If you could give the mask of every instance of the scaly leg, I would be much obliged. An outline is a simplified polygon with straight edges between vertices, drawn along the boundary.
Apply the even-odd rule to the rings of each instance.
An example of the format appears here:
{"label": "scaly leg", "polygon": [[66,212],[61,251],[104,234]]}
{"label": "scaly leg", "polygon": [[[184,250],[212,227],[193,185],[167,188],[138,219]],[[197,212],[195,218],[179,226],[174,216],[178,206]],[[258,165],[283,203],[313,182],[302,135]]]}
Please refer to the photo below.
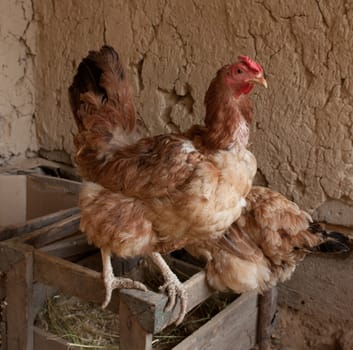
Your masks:
{"label": "scaly leg", "polygon": [[148,290],[145,285],[140,282],[127,278],[119,277],[115,277],[113,273],[113,269],[111,263],[111,251],[105,248],[101,248],[101,252],[103,269],[103,277],[104,283],[106,290],[106,294],[105,299],[102,305],[102,308],[106,308],[109,303],[111,299],[112,291],[117,288],[122,289],[122,288],[133,289],[139,289],[144,291]]}
{"label": "scaly leg", "polygon": [[175,306],[176,302],[176,296],[179,296],[180,300],[180,311],[179,316],[176,322],[176,325],[179,325],[183,320],[186,314],[187,308],[187,295],[185,290],[182,284],[159,253],[152,253],[151,256],[153,262],[158,266],[161,271],[164,278],[165,283],[160,287],[160,290],[167,291],[168,297],[168,302],[165,308],[165,311],[170,311]]}

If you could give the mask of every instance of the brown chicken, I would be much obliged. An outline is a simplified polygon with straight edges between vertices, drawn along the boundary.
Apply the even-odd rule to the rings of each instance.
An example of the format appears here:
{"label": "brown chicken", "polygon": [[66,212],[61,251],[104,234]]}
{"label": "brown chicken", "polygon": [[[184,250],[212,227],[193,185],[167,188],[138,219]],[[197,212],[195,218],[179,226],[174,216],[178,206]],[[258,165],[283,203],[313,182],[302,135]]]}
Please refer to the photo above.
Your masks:
{"label": "brown chicken", "polygon": [[336,232],[327,233],[318,223],[313,223],[309,214],[302,210],[293,202],[289,200],[279,193],[264,187],[253,187],[246,198],[246,205],[240,218],[232,224],[221,239],[204,242],[186,247],[187,251],[195,257],[201,258],[206,261],[207,280],[212,287],[220,291],[230,289],[237,293],[241,293],[254,290],[262,293],[274,286],[280,281],[282,282],[290,278],[298,263],[310,252],[345,252],[350,250],[348,237]]}
{"label": "brown chicken", "polygon": [[106,288],[106,299],[103,306],[108,305],[113,288],[146,288],[141,283],[113,276],[110,258],[112,253],[124,258],[148,254],[162,271],[165,282],[163,287],[169,295],[168,309],[173,308],[178,294],[181,301],[181,310],[178,323],[183,319],[186,311],[186,296],[182,285],[160,255],[185,245],[217,238],[239,217],[256,171],[256,159],[246,148],[248,137],[248,124],[251,120],[252,112],[248,94],[256,83],[266,86],[262,68],[248,57],[241,56],[236,64],[222,68],[211,83],[205,98],[206,110],[205,126],[196,126],[187,134],[172,134],[141,138],[136,126],[136,116],[130,86],[117,53],[111,47],[105,46],[98,52],[92,51],[80,64],[69,91],[70,102],[79,131],[75,138],[77,151],[75,159],[81,176],[87,181],[80,194],[81,228],[91,242],[101,249],[103,265],[103,276]]}

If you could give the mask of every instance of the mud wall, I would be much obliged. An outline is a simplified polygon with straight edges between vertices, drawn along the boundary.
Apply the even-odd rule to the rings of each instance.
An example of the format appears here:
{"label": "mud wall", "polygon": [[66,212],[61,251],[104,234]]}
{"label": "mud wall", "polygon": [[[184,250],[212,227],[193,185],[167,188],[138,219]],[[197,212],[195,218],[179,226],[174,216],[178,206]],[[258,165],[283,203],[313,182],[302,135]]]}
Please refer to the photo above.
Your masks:
{"label": "mud wall", "polygon": [[37,148],[34,119],[35,103],[34,71],[35,41],[35,29],[34,12],[31,1],[25,0],[14,1],[10,0],[1,0],[0,5],[0,103],[0,166],[11,158],[18,157],[31,156]]}
{"label": "mud wall", "polygon": [[[35,120],[38,142],[42,155],[69,163],[73,148],[71,135],[75,128],[68,106],[67,89],[79,60],[91,49],[98,49],[103,43],[109,43],[119,50],[125,62],[134,86],[138,111],[151,134],[182,130],[202,120],[204,112],[202,100],[208,83],[220,66],[234,61],[238,54],[249,54],[264,66],[269,85],[269,90],[257,88],[253,95],[256,111],[251,138],[251,148],[258,160],[259,168],[258,181],[280,191],[320,218],[335,223],[353,225],[352,205],[353,201],[353,54],[353,3],[348,0],[311,0],[300,2],[271,0],[257,1],[198,0],[177,2],[168,0],[128,1],[107,0],[103,1],[83,0],[42,1],[33,0],[35,22],[37,26],[35,46],[23,40],[24,32],[31,22],[32,12],[26,11],[16,36],[11,35],[8,40],[14,40],[20,65],[13,58],[8,59],[15,68],[8,82],[14,89],[1,87],[0,112],[7,116],[1,122],[12,131],[4,133],[6,143],[2,139],[1,152],[7,156],[33,147],[35,139],[33,128],[33,92],[28,79],[23,79],[23,71],[30,77],[33,72],[33,52],[35,52]],[[17,96],[16,89],[21,89],[21,101],[11,102],[6,94]],[[16,129],[27,136],[17,143]],[[32,5],[24,0],[17,5],[20,14],[24,3]],[[22,82],[17,86],[13,77]]]}

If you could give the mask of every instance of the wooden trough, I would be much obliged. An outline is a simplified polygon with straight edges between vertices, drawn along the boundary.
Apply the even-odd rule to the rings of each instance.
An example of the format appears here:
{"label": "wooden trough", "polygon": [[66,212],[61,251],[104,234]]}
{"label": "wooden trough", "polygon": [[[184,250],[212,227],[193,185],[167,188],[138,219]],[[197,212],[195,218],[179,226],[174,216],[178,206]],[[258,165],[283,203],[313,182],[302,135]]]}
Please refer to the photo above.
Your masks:
{"label": "wooden trough", "polygon": [[[101,274],[88,266],[84,266],[76,261],[90,261],[82,257],[87,257],[94,247],[87,245],[84,235],[78,231],[80,215],[74,214],[58,222],[0,243],[0,270],[6,273],[5,285],[7,298],[7,306],[5,311],[6,331],[7,336],[3,341],[2,349],[15,350],[61,350],[68,349],[68,343],[41,329],[34,326],[34,318],[45,302],[49,291],[59,290],[68,295],[75,296],[87,301],[101,304],[104,298],[104,287]],[[268,349],[272,298],[263,303],[256,293],[248,293],[242,295],[195,332],[173,348],[174,350],[219,349],[248,350],[252,348],[259,339],[261,349]],[[152,335],[160,332],[176,320],[179,310],[179,305],[171,312],[163,312],[168,298],[164,294],[134,290],[122,290],[114,294],[110,307],[115,312],[119,312],[120,322],[120,350],[143,350],[152,349]],[[214,293],[207,285],[204,271],[199,271],[184,283],[188,296],[188,311],[204,301]],[[185,263],[173,260],[173,264],[177,264],[179,268],[192,270],[196,268]],[[258,323],[262,328],[258,332]]]}

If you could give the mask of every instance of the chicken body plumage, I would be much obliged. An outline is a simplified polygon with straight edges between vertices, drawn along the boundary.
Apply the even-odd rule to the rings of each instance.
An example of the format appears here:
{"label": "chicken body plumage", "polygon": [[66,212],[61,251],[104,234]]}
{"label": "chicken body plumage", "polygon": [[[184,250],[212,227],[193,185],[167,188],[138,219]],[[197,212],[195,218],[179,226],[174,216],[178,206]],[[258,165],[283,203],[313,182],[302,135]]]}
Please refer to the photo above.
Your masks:
{"label": "chicken body plumage", "polygon": [[237,293],[241,293],[254,290],[262,293],[277,284],[290,278],[297,265],[309,253],[314,251],[345,252],[349,249],[347,243],[349,239],[338,233],[328,233],[317,224],[313,224],[310,215],[301,209],[294,203],[279,193],[268,188],[253,186],[246,199],[247,204],[238,220],[233,223],[220,240],[209,241],[201,244],[186,247],[187,251],[193,256],[201,258],[206,261],[207,278],[210,285],[217,290],[223,290],[230,289]]}
{"label": "chicken body plumage", "polygon": [[[100,248],[106,246],[115,247],[111,250],[116,254],[123,257],[129,257],[141,254],[148,254],[154,251],[165,252],[180,248],[188,242],[192,243],[211,238],[219,238],[227,227],[239,216],[245,201],[241,197],[245,197],[251,186],[251,182],[256,170],[256,163],[252,154],[245,150],[241,151],[221,152],[207,158],[181,142],[179,152],[182,154],[185,178],[180,177],[181,172],[177,171],[179,185],[166,190],[160,189],[157,184],[156,191],[151,190],[153,183],[146,175],[141,177],[141,192],[130,193],[140,185],[127,186],[125,190],[114,192],[103,186],[90,182],[85,184],[80,196],[80,206],[82,210],[81,226],[91,242]],[[176,162],[174,157],[169,163],[167,158],[159,174],[154,175],[158,177],[174,177],[171,164]],[[168,143],[164,149],[168,153]],[[150,179],[155,179],[153,174]],[[176,167],[180,168],[180,162]]]}
{"label": "chicken body plumage", "polygon": [[[80,194],[81,228],[91,242],[102,250],[103,270],[106,286],[112,285],[113,277],[109,258],[112,253],[122,257],[130,257],[138,255],[151,255],[164,272],[165,264],[156,252],[163,253],[191,244],[217,238],[239,217],[256,171],[256,159],[246,148],[248,137],[248,127],[252,114],[251,104],[247,96],[255,83],[266,84],[261,67],[246,57],[240,57],[238,64],[223,67],[212,81],[205,98],[206,110],[205,126],[196,126],[184,134],[172,134],[141,138],[137,125],[134,105],[130,87],[118,55],[111,47],[105,46],[98,52],[92,51],[81,63],[69,91],[71,107],[78,127],[78,132],[74,139],[77,150],[75,158],[80,175],[87,181]],[[168,269],[165,273],[168,286],[177,279]],[[108,294],[105,304],[111,299]],[[117,287],[122,284],[115,280]],[[185,302],[181,310],[185,311]]]}
{"label": "chicken body plumage", "polygon": [[[201,133],[172,134],[141,138],[136,128],[136,118],[130,88],[118,57],[113,48],[103,47],[100,52],[93,52],[81,63],[70,90],[70,101],[79,130],[75,138],[75,144],[77,148],[76,161],[79,172],[83,178],[93,183],[87,183],[80,196],[80,206],[82,210],[81,226],[92,242],[100,248],[106,245],[114,247],[114,252],[120,256],[128,256],[156,251],[165,251],[185,243],[219,237],[240,214],[246,196],[250,189],[256,170],[256,159],[245,147],[248,121],[252,112],[248,98],[244,94],[235,99],[232,88],[227,88],[222,79],[213,79],[217,83],[214,89],[209,89],[208,94],[213,109],[208,114],[208,128],[200,128]],[[118,219],[110,225],[111,236],[107,234],[107,226],[102,224],[103,217],[109,210],[99,213],[103,199],[114,204]],[[243,142],[237,143],[240,133],[245,135]],[[116,244],[112,241],[123,241],[125,244]],[[130,249],[125,249],[129,243],[134,246]]]}

